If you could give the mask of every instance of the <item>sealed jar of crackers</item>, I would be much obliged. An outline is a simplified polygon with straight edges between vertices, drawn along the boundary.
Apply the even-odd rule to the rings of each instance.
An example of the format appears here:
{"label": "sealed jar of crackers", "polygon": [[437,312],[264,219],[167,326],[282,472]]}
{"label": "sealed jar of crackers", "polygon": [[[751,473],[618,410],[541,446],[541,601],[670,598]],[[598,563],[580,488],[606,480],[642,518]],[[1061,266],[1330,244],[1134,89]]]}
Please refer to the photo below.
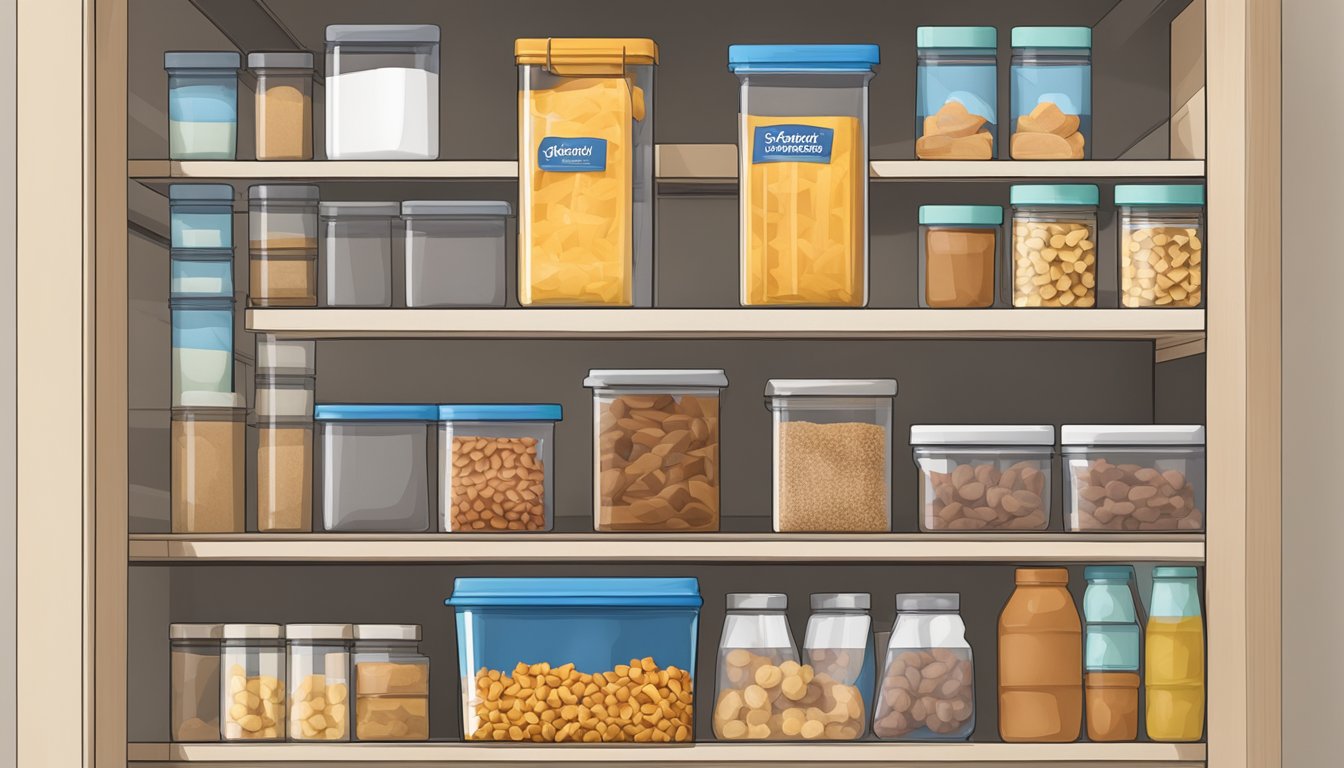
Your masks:
{"label": "sealed jar of crackers", "polygon": [[1097,305],[1097,222],[1098,188],[1094,185],[1014,185],[1010,192],[1012,211],[1012,236],[1010,253],[1012,280],[1012,306],[1020,308],[1089,308]]}
{"label": "sealed jar of crackers", "polygon": [[958,160],[990,160],[996,157],[997,139],[997,33],[995,27],[918,27],[917,39],[916,157],[920,159]]}

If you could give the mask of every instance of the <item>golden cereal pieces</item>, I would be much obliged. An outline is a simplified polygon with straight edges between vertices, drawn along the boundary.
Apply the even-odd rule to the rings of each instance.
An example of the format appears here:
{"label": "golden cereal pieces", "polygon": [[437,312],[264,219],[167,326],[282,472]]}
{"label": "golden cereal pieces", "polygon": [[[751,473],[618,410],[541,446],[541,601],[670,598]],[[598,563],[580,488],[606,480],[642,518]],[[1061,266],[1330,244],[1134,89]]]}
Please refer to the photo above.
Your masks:
{"label": "golden cereal pieces", "polygon": [[1053,102],[1044,101],[1038,104],[1029,114],[1020,116],[1012,136],[1010,151],[1013,159],[1026,160],[1054,160],[1083,159],[1085,155],[1085,138],[1080,131],[1080,119],[1079,115],[1066,114]]}
{"label": "golden cereal pieces", "polygon": [[879,686],[879,697],[873,725],[874,734],[881,738],[901,738],[923,728],[940,735],[951,734],[963,729],[974,714],[974,677],[972,664],[968,656],[949,649],[936,648],[924,650],[905,650],[889,661]]}
{"label": "golden cereal pieces", "polygon": [[930,530],[1044,530],[1048,521],[1047,478],[1048,461],[1020,461],[1001,471],[994,462],[958,464],[948,473],[929,471],[925,473],[923,492],[923,527]]}
{"label": "golden cereal pieces", "polygon": [[925,117],[923,134],[916,142],[916,156],[921,159],[988,160],[993,158],[994,136],[986,126],[986,118],[969,112],[960,101],[947,101],[936,114]]}
{"label": "golden cereal pieces", "polygon": [[1072,530],[1146,531],[1159,530],[1198,531],[1204,528],[1203,512],[1196,506],[1195,489],[1185,474],[1179,470],[1133,464],[1114,465],[1105,459],[1096,459],[1083,464],[1076,462],[1072,469],[1074,477],[1074,495],[1070,526]]}
{"label": "golden cereal pieces", "polygon": [[712,717],[716,737],[728,740],[855,740],[864,733],[866,720],[866,709],[861,695],[856,687],[838,681],[829,675],[815,672],[814,667],[789,660],[778,663],[776,659],[740,648],[724,654],[720,686]]}
{"label": "golden cereal pieces", "polygon": [[428,696],[360,696],[356,699],[355,734],[358,741],[423,741],[429,738]]}
{"label": "golden cereal pieces", "polygon": [[888,438],[886,429],[879,425],[854,422],[823,424],[796,420],[779,423],[778,447],[776,529],[782,532],[870,532],[890,530]]}
{"label": "golden cereal pieces", "polygon": [[319,674],[311,674],[305,676],[292,694],[289,707],[289,732],[295,740],[344,740],[348,734],[349,688],[347,682]]}
{"label": "golden cereal pieces", "polygon": [[1121,302],[1124,307],[1198,307],[1202,301],[1202,242],[1195,228],[1155,226],[1122,229],[1120,250],[1121,258]]}
{"label": "golden cereal pieces", "polygon": [[1064,307],[1087,308],[1096,305],[1096,248],[1093,224],[1085,221],[1015,221],[1013,227],[1014,307]]}
{"label": "golden cereal pieces", "polygon": [[481,741],[517,741],[571,743],[619,742],[650,743],[690,742],[693,734],[693,700],[691,672],[674,666],[660,667],[651,656],[615,666],[612,670],[593,673],[579,672],[571,662],[556,667],[546,662],[517,664],[511,672],[482,667],[473,681],[465,680],[470,715],[466,739]]}
{"label": "golden cereal pieces", "polygon": [[223,735],[226,740],[271,740],[283,738],[285,733],[284,723],[285,693],[278,677],[265,675],[249,676],[243,666],[236,664],[230,667],[222,715]]}
{"label": "golden cereal pieces", "polygon": [[544,489],[545,468],[538,452],[538,441],[531,437],[479,437],[454,434],[452,438],[451,471],[448,502],[451,510],[451,531],[462,532],[540,531],[545,528]]}
{"label": "golden cereal pieces", "polygon": [[429,685],[429,669],[427,664],[419,663],[377,662],[360,662],[355,665],[356,691],[358,695],[428,695]]}

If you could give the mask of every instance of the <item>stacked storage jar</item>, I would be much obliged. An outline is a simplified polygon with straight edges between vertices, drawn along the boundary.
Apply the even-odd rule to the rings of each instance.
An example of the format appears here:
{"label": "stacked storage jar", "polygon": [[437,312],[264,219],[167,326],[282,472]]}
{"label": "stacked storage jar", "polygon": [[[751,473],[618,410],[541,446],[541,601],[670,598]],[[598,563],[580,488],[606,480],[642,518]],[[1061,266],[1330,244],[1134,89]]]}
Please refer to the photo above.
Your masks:
{"label": "stacked storage jar", "polygon": [[278,340],[271,336],[259,336],[257,342],[257,368],[255,398],[258,436],[257,451],[257,524],[259,532],[309,532],[312,526],[313,417],[315,382],[315,341]]}

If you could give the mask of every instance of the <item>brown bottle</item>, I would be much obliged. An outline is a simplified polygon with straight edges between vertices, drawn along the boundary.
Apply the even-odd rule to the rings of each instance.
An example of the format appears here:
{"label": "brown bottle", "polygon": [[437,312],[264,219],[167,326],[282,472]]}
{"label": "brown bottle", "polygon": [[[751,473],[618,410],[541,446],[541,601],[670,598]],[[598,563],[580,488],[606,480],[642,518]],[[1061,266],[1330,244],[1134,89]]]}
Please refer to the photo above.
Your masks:
{"label": "brown bottle", "polygon": [[1016,589],[1001,614],[998,629],[999,727],[1001,739],[1008,742],[1071,742],[1077,739],[1081,729],[1083,701],[1081,621],[1068,587],[1067,569],[1037,569],[1023,568],[1016,571]]}

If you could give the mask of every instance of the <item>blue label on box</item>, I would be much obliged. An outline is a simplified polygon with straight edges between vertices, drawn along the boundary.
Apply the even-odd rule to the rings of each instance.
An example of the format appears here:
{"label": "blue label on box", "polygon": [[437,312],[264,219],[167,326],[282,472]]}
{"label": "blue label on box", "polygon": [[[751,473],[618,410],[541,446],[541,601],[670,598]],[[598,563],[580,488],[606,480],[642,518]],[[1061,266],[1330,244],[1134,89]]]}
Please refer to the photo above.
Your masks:
{"label": "blue label on box", "polygon": [[539,144],[537,161],[539,170],[557,172],[600,172],[606,170],[607,141],[603,139],[582,137],[571,138],[545,137]]}
{"label": "blue label on box", "polygon": [[798,124],[782,124],[756,128],[753,143],[752,164],[774,162],[807,162],[828,164],[831,160],[834,129]]}

